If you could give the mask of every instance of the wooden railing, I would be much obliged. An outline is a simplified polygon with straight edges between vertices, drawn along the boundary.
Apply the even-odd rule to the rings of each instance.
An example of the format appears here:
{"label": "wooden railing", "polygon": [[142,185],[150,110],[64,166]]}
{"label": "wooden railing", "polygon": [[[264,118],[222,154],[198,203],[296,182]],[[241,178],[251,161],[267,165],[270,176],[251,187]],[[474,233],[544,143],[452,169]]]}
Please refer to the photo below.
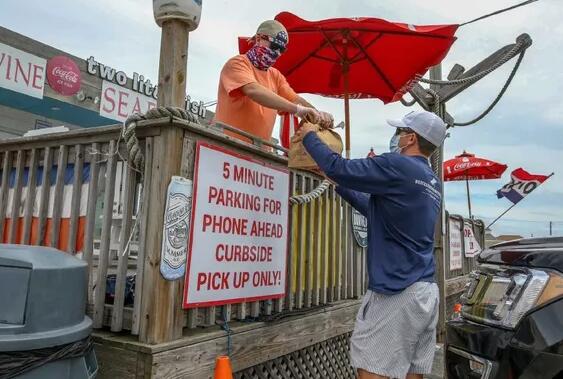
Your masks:
{"label": "wooden railing", "polygon": [[[152,301],[149,294],[143,294],[143,290],[157,284],[158,263],[146,247],[148,213],[146,204],[152,196],[166,196],[151,193],[150,180],[155,176],[153,160],[167,152],[155,152],[154,147],[163,125],[180,129],[183,140],[181,175],[192,179],[195,143],[202,139],[254,157],[272,165],[287,166],[287,161],[281,152],[240,142],[222,134],[220,130],[179,120],[162,119],[140,123],[138,129],[139,142],[145,157],[145,171],[142,175],[128,165],[119,126],[99,128],[0,141],[1,186],[0,191],[0,234],[4,242],[51,246],[63,250],[88,262],[88,313],[92,316],[95,328],[108,327],[115,332],[129,330],[133,335],[142,334],[143,319],[151,318],[144,303]],[[318,199],[308,204],[291,206],[290,228],[291,232],[288,253],[286,298],[187,310],[180,309],[181,299],[171,298],[170,308],[183,314],[182,326],[189,328],[212,325],[218,320],[257,318],[283,312],[307,309],[331,302],[361,297],[366,288],[365,250],[357,245],[351,232],[351,207],[339,197],[332,187]],[[322,179],[310,173],[293,171],[290,175],[291,188],[294,194],[310,192]]]}
{"label": "wooden railing", "polygon": [[[144,265],[136,262],[142,262],[143,248],[138,242],[143,238],[138,238],[127,246],[130,231],[134,222],[133,214],[137,213],[139,206],[140,175],[128,167],[122,158],[125,151],[120,139],[120,127],[104,127],[57,134],[7,140],[0,142],[2,177],[0,193],[0,227],[3,242],[50,246],[75,255],[88,262],[88,311],[93,319],[94,327],[109,326],[116,331],[122,330],[125,323],[129,329],[138,330],[138,315],[140,296],[125,298],[127,279],[134,277],[142,281]],[[145,128],[140,131],[145,150],[158,133],[158,129]],[[108,282],[116,288],[106,293]]]}

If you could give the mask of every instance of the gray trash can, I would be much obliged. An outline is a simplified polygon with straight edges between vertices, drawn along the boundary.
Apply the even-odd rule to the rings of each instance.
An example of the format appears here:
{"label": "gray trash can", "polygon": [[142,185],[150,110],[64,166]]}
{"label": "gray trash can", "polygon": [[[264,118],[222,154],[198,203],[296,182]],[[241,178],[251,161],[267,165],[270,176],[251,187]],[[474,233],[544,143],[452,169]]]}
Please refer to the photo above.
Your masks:
{"label": "gray trash can", "polygon": [[70,379],[95,378],[97,370],[97,364],[90,336],[92,321],[85,315],[87,263],[70,255],[51,248],[19,245],[0,245],[0,379],[10,378],[25,379]]}

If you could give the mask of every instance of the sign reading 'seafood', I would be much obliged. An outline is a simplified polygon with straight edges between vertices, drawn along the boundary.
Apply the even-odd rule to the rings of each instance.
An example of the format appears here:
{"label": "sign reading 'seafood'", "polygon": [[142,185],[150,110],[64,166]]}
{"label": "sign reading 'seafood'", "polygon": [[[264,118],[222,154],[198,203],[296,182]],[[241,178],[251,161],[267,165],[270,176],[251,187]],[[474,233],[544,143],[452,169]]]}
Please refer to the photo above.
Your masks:
{"label": "sign reading 'seafood'", "polygon": [[201,142],[197,146],[194,181],[192,217],[183,304],[185,308],[220,305],[238,302],[263,300],[283,297],[285,293],[289,205],[289,174],[286,169],[271,166],[243,155],[215,146]]}

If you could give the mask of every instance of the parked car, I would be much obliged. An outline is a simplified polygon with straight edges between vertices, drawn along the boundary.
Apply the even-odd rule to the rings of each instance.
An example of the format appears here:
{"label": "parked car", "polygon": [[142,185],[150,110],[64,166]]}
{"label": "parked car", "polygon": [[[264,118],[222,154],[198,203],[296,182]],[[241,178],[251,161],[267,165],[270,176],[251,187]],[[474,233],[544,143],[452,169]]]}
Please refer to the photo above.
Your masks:
{"label": "parked car", "polygon": [[479,254],[477,270],[473,272],[461,299],[462,307],[461,316],[448,322],[446,328],[446,370],[449,379],[463,378],[502,379],[530,378],[547,379],[563,379],[563,237],[524,239],[497,244]]}

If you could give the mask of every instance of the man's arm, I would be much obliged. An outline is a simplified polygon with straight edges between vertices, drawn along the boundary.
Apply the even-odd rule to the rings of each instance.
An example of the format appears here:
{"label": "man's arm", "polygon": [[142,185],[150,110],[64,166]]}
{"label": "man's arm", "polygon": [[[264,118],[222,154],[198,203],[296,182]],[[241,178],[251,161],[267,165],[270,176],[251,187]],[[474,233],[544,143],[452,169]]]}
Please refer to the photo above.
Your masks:
{"label": "man's arm", "polygon": [[369,197],[367,194],[352,190],[342,186],[337,186],[336,191],[341,197],[349,203],[364,216],[368,218],[368,211]]}
{"label": "man's arm", "polygon": [[296,99],[295,98],[294,103],[302,105],[308,107],[316,109],[315,107],[302,97],[298,95]]}
{"label": "man's arm", "polygon": [[[324,128],[331,128],[334,126],[334,122],[333,117],[332,115],[328,113],[323,111],[319,111],[320,118],[317,122]],[[315,107],[306,100],[300,96],[297,96],[294,101],[294,103],[299,104],[306,107],[316,109]]]}
{"label": "man's arm", "polygon": [[245,85],[240,88],[241,92],[255,102],[265,107],[276,110],[280,112],[286,112],[291,114],[295,114],[299,117],[316,120],[320,117],[317,111],[309,105],[304,106],[299,102],[294,103],[271,91],[258,83],[254,82]]}
{"label": "man's arm", "polygon": [[338,184],[357,191],[373,194],[382,194],[386,192],[389,185],[401,176],[396,170],[394,166],[389,160],[389,155],[387,154],[372,158],[348,160],[343,158],[338,154],[332,151],[326,144],[322,142],[314,132],[310,131],[304,130],[305,135],[303,139],[303,145],[322,171],[331,179]]}
{"label": "man's arm", "polygon": [[295,113],[297,108],[296,104],[278,95],[256,82],[245,85],[241,87],[241,92],[248,97],[262,106],[280,111],[280,112]]}

